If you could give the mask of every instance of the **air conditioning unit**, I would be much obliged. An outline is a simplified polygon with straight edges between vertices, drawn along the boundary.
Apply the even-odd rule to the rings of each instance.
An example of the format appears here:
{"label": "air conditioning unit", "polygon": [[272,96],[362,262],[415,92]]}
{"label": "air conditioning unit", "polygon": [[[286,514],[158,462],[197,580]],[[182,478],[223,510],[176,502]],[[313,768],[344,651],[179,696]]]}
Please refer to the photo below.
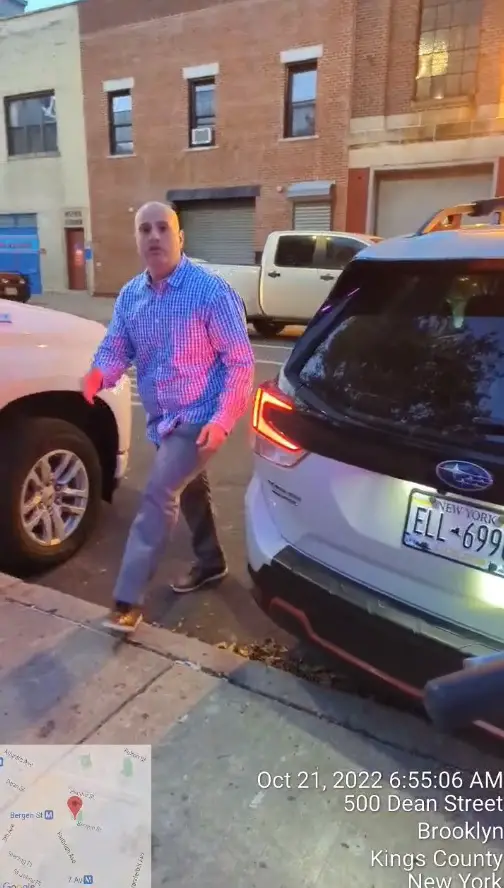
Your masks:
{"label": "air conditioning unit", "polygon": [[191,146],[200,146],[211,145],[213,140],[213,127],[203,126],[202,127],[198,127],[191,130]]}

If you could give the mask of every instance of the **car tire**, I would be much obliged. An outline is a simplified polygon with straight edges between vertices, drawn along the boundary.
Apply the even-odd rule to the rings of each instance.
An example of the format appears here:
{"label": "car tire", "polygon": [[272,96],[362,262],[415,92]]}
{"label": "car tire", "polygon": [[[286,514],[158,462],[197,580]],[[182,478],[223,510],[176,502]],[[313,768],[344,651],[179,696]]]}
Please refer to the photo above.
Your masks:
{"label": "car tire", "polygon": [[280,334],[285,329],[285,325],[279,322],[259,319],[261,320],[253,321],[253,325],[256,332],[261,336],[265,338],[270,338]]}
{"label": "car tire", "polygon": [[24,304],[28,303],[31,298],[31,291],[29,286],[27,285],[24,289],[20,301]]}
{"label": "car tire", "polygon": [[[102,496],[102,470],[98,454],[92,442],[81,429],[63,420],[51,418],[27,417],[0,431],[0,488],[2,492],[2,507],[0,511],[0,569],[23,577],[52,568],[70,558],[86,541],[96,525],[100,509]],[[39,539],[45,526],[47,538],[54,527],[49,521],[45,508],[55,511],[50,501],[51,495],[72,506],[75,515],[63,508],[62,514],[76,525],[72,528],[68,523],[58,542],[51,541],[46,544]],[[67,482],[60,481],[60,488],[52,488],[52,481],[42,490],[32,479],[41,478],[41,460],[47,455],[57,453],[61,456],[51,456],[50,466],[67,472]],[[40,513],[42,517],[30,533],[26,523],[36,521]],[[75,473],[74,479],[65,467],[67,460]],[[75,487],[86,494],[81,496],[73,495]],[[44,501],[31,507],[38,498]]]}

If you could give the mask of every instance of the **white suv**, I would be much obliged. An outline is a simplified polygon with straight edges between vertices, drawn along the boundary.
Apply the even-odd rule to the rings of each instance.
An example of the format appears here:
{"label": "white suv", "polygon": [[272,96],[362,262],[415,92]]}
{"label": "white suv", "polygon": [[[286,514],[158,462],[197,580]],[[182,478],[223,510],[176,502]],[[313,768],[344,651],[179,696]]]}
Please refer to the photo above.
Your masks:
{"label": "white suv", "polygon": [[111,502],[116,485],[126,472],[130,445],[132,414],[130,381],[125,376],[115,389],[101,394],[91,408],[80,393],[81,380],[105,331],[101,324],[61,312],[0,300],[0,570],[23,576],[52,567],[70,557],[86,540],[96,524],[102,499]]}
{"label": "white suv", "polygon": [[[416,696],[429,678],[460,668],[464,657],[504,649],[504,224],[504,198],[441,210],[415,235],[391,239],[366,249],[350,262],[275,380],[259,387],[254,404],[255,468],[246,496],[246,529],[249,569],[254,581],[256,600],[279,624],[310,639],[349,664]],[[497,224],[461,225],[466,218],[479,219],[497,214]]]}

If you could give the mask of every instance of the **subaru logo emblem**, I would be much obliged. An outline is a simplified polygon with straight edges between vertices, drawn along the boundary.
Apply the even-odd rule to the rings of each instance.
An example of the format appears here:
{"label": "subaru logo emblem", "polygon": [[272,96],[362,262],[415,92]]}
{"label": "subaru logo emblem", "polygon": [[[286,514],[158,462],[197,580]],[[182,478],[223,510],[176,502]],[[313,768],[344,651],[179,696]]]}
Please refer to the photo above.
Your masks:
{"label": "subaru logo emblem", "polygon": [[479,491],[484,490],[492,486],[494,481],[493,476],[484,468],[476,464],[461,460],[462,461],[449,460],[438,464],[436,468],[436,474],[440,481],[452,488],[463,491]]}

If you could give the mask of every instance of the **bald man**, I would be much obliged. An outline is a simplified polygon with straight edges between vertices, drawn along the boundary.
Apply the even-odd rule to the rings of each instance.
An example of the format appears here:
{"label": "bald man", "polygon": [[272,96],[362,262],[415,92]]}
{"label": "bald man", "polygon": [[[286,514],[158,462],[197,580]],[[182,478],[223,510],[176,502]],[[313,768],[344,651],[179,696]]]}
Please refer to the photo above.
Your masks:
{"label": "bald man", "polygon": [[133,633],[141,620],[146,583],[155,575],[165,546],[175,527],[180,508],[190,530],[196,559],[186,575],[171,584],[175,593],[186,593],[220,581],[227,575],[226,559],[217,536],[209,484],[205,469],[209,459],[219,450],[240,417],[246,412],[253,386],[254,357],[248,336],[242,300],[225,281],[189,260],[183,253],[184,238],[175,211],[168,206],[157,202],[144,205],[135,216],[136,245],[146,270],[125,285],[116,300],[112,321],[83,384],[83,395],[91,405],[100,389],[113,387],[132,364],[136,366],[138,391],[147,415],[147,434],[157,451],[136,518],[132,524],[113,595],[114,604],[104,624],[116,632]]}

